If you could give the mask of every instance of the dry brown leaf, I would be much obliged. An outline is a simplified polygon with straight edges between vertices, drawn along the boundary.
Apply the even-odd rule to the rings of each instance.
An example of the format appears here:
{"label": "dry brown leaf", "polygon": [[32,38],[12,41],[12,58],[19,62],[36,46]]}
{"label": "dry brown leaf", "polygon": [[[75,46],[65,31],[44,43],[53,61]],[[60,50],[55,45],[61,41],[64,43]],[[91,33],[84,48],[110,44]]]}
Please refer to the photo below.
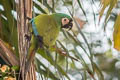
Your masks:
{"label": "dry brown leaf", "polygon": [[119,52],[120,50],[120,14],[119,14],[115,22],[114,27],[113,37],[114,43],[114,48],[118,50]]}
{"label": "dry brown leaf", "polygon": [[86,22],[87,21],[84,21],[77,17],[74,17],[74,18],[79,24],[81,29],[82,29],[84,25]]}
{"label": "dry brown leaf", "polygon": [[[80,29],[82,29],[86,23],[86,21],[84,21],[77,17],[74,17],[74,18],[76,21],[76,23],[77,21],[80,26]],[[75,23],[73,21],[73,24],[72,31],[76,33],[78,33],[78,29]]]}

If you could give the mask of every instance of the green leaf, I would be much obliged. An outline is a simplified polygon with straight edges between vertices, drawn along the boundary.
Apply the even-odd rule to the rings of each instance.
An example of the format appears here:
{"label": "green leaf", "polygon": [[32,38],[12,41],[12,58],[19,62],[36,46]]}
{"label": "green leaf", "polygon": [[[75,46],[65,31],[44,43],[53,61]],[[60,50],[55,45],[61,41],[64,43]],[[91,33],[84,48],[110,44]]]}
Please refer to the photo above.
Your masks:
{"label": "green leaf", "polygon": [[93,62],[93,68],[94,70],[97,74],[99,78],[99,80],[104,80],[104,77],[99,67]]}
{"label": "green leaf", "polygon": [[89,58],[90,58],[89,54],[88,53],[84,47],[83,47],[81,42],[76,38],[75,39],[73,35],[72,37],[72,33],[71,35],[68,31],[67,34],[69,35],[69,39],[70,38],[74,41],[76,45],[78,45],[82,48]]}
{"label": "green leaf", "polygon": [[3,78],[0,78],[0,80],[3,80]]}
{"label": "green leaf", "polygon": [[[15,47],[16,53],[18,53],[18,44],[17,31],[16,22],[12,14],[12,8],[10,4],[9,0],[5,1],[6,0],[1,0],[1,3],[4,9],[4,14],[3,15],[7,18],[6,22],[7,21],[8,26],[6,26],[8,29],[9,33],[6,37],[9,37],[8,41],[9,39],[9,44],[13,44],[11,45]],[[6,7],[6,5],[7,5],[7,6]],[[2,25],[2,27],[3,27],[3,26]],[[9,35],[10,36],[8,36],[8,35]]]}
{"label": "green leaf", "polygon": [[99,14],[100,14],[99,20],[99,22],[104,12],[105,8],[109,5],[110,5],[111,0],[102,0],[102,2],[101,2],[103,7],[102,8]]}
{"label": "green leaf", "polygon": [[16,70],[14,71],[19,71],[19,66],[12,66],[11,69]]}
{"label": "green leaf", "polygon": [[117,3],[118,0],[102,0],[102,4],[103,6],[100,12],[99,21],[100,22],[101,17],[102,17],[105,10],[109,5],[109,8],[106,15],[105,20],[104,27],[104,31],[106,29],[106,25],[109,19],[108,19],[111,13],[113,8],[114,8]]}
{"label": "green leaf", "polygon": [[34,2],[33,2],[35,7],[43,13],[46,14],[48,13],[43,9],[42,9],[40,5],[39,5]]}
{"label": "green leaf", "polygon": [[[37,71],[42,74],[46,76],[47,78],[48,76],[52,79],[59,80],[55,75],[55,74],[52,73],[49,69],[50,68],[48,68],[41,62],[36,58]],[[40,65],[41,67],[42,65],[45,69],[46,70],[41,69]],[[48,71],[49,73],[47,77],[47,75]]]}
{"label": "green leaf", "polygon": [[117,0],[114,0],[110,2],[110,6],[107,12],[107,14],[105,18],[105,23],[104,30],[106,27],[107,22],[112,10],[116,4],[117,2]]}
{"label": "green leaf", "polygon": [[50,6],[47,2],[47,0],[43,0],[43,5],[45,5],[48,9],[50,11],[53,13],[55,13],[55,12],[54,8],[50,7]]}
{"label": "green leaf", "polygon": [[68,6],[68,5],[72,6],[72,1],[66,1],[65,0],[64,5]]}
{"label": "green leaf", "polygon": [[80,0],[77,0],[78,3],[80,8],[81,8],[82,11],[86,18],[87,21],[87,17],[86,13],[83,8],[80,2]]}
{"label": "green leaf", "polygon": [[[38,53],[43,57],[49,61],[47,62],[51,62],[49,63],[54,66],[55,65],[55,61],[51,55],[53,53],[51,53],[46,49],[47,50],[42,50],[40,49],[36,52]],[[69,76],[67,74],[61,67],[61,65],[60,67],[57,63],[56,66],[56,67],[59,72],[63,75],[65,76],[70,80]]]}

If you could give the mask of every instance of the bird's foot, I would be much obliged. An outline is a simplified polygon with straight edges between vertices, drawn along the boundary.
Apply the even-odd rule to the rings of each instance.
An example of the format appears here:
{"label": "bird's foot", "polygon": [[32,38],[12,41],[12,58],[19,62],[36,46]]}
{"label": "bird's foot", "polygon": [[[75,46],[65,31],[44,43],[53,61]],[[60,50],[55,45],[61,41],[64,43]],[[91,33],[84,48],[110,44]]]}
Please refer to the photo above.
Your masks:
{"label": "bird's foot", "polygon": [[25,38],[29,41],[31,41],[31,36],[26,34],[25,33]]}

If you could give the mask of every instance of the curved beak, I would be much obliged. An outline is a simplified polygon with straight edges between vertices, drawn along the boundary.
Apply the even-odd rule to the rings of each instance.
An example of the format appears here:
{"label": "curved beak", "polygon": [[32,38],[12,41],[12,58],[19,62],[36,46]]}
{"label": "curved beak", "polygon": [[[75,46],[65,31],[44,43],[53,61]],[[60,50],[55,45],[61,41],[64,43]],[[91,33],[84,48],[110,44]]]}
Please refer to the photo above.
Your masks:
{"label": "curved beak", "polygon": [[74,20],[70,19],[68,24],[67,24],[61,27],[63,28],[71,30],[73,26],[73,25],[72,21]]}

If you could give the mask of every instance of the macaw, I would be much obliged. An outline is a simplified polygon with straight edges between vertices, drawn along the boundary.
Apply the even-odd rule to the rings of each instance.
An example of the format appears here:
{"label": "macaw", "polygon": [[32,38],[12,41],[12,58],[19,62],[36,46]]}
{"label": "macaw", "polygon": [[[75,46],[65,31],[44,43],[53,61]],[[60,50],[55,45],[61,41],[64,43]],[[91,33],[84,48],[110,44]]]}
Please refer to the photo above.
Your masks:
{"label": "macaw", "polygon": [[[62,28],[69,29],[69,30],[71,29],[73,25],[72,23],[72,19],[69,15],[62,13],[54,13],[49,15],[47,14],[42,14],[37,16],[30,20],[30,22],[32,25],[32,30],[33,34],[31,38],[31,42],[30,40],[31,43],[30,48],[28,53],[30,53],[30,58],[29,56],[28,61],[26,65],[29,66],[30,66],[30,64],[34,58],[33,56],[34,56],[36,51],[37,51],[38,48],[43,48],[44,46],[48,48],[53,47],[51,46],[55,45],[55,42],[58,36],[60,31]],[[26,68],[28,68],[27,66]]]}

